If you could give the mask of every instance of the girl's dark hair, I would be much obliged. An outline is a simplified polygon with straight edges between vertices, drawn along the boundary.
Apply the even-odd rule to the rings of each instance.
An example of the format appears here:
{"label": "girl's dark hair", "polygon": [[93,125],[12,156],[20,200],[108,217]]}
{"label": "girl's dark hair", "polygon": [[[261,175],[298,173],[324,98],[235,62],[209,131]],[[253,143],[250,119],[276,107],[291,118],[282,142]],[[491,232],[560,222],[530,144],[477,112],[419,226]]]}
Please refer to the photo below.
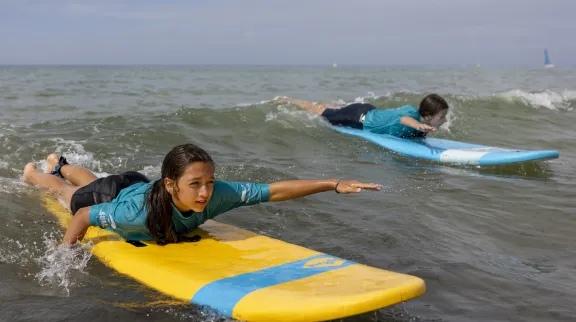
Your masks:
{"label": "girl's dark hair", "polygon": [[[146,198],[147,212],[146,225],[151,235],[159,245],[178,242],[178,237],[175,232],[172,219],[172,199],[164,184],[164,178],[168,178],[172,180],[176,183],[183,174],[188,165],[197,162],[204,162],[214,166],[214,162],[208,153],[196,145],[190,144],[183,144],[175,147],[166,155],[163,161],[161,171],[161,178],[154,182]],[[178,192],[177,184],[174,188],[174,193]]]}
{"label": "girl's dark hair", "polygon": [[447,102],[440,96],[436,94],[430,94],[423,99],[420,104],[419,110],[419,114],[423,117],[428,116],[434,116],[439,112],[449,108]]}

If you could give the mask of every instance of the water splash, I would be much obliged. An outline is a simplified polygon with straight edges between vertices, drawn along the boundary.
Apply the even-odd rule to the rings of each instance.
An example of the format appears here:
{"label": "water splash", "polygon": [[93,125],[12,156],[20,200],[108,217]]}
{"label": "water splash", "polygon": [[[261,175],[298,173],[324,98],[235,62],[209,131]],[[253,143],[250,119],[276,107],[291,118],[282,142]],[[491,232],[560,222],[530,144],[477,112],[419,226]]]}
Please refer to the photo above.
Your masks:
{"label": "water splash", "polygon": [[49,286],[63,289],[69,296],[70,288],[78,283],[74,277],[76,273],[86,274],[85,270],[91,257],[91,250],[93,246],[91,243],[79,243],[73,246],[60,244],[61,238],[51,233],[47,236],[46,232],[43,237],[43,242],[46,249],[43,255],[42,255],[35,260],[40,267],[40,272],[36,273],[36,278],[41,286]]}

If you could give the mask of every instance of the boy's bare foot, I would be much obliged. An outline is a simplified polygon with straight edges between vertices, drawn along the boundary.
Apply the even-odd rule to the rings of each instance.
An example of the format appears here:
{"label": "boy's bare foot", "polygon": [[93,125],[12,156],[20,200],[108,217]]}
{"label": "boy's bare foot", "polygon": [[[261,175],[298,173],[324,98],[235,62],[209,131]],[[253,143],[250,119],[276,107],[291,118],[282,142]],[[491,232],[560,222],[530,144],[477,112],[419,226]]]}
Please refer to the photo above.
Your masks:
{"label": "boy's bare foot", "polygon": [[50,173],[50,172],[54,171],[57,165],[59,160],[59,156],[55,154],[49,154],[46,160],[46,173]]}
{"label": "boy's bare foot", "polygon": [[34,163],[28,163],[25,167],[24,169],[24,173],[22,177],[22,179],[24,182],[33,183],[30,179],[30,174],[36,171],[36,164]]}

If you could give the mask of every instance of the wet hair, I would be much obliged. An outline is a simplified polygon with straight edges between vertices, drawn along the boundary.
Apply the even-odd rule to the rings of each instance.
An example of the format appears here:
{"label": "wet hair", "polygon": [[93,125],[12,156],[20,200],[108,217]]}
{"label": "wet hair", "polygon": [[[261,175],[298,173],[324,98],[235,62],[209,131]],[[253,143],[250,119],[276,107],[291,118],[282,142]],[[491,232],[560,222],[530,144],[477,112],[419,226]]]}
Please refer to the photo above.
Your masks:
{"label": "wet hair", "polygon": [[440,112],[449,108],[447,102],[440,96],[436,94],[427,95],[421,102],[419,109],[419,114],[423,117],[429,116],[433,116]]}
{"label": "wet hair", "polygon": [[[166,155],[162,163],[161,172],[161,178],[154,182],[146,198],[147,213],[146,224],[147,228],[157,244],[162,245],[178,242],[179,238],[174,230],[172,218],[172,197],[165,187],[164,179],[168,178],[172,180],[176,183],[183,174],[189,165],[196,162],[204,162],[214,166],[214,162],[209,154],[198,146],[191,144],[183,144],[175,147]],[[178,192],[178,187],[176,184],[173,194]]]}

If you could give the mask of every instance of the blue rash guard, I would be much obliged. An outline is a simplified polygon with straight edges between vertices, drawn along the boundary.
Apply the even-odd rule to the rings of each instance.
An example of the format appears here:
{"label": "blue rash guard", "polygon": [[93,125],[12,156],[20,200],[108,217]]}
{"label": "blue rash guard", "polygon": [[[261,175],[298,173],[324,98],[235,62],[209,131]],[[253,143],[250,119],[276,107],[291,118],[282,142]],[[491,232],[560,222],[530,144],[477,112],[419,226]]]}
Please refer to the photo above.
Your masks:
{"label": "blue rash guard", "polygon": [[[116,233],[127,240],[154,240],[146,226],[147,211],[146,196],[154,181],[147,183],[137,183],[122,190],[112,202],[93,205],[89,212],[90,225],[99,227]],[[214,191],[203,212],[189,212],[185,216],[172,204],[172,217],[176,234],[181,235],[190,232],[208,220],[218,215],[238,207],[251,205],[270,201],[270,190],[268,184],[247,183],[216,181],[214,185]]]}
{"label": "blue rash guard", "polygon": [[393,109],[374,109],[369,111],[366,115],[363,125],[363,129],[370,132],[380,134],[387,134],[399,137],[408,137],[421,136],[422,132],[413,128],[401,124],[399,119],[403,116],[411,117],[421,123],[421,117],[418,111],[414,106],[407,105],[402,107]]}

